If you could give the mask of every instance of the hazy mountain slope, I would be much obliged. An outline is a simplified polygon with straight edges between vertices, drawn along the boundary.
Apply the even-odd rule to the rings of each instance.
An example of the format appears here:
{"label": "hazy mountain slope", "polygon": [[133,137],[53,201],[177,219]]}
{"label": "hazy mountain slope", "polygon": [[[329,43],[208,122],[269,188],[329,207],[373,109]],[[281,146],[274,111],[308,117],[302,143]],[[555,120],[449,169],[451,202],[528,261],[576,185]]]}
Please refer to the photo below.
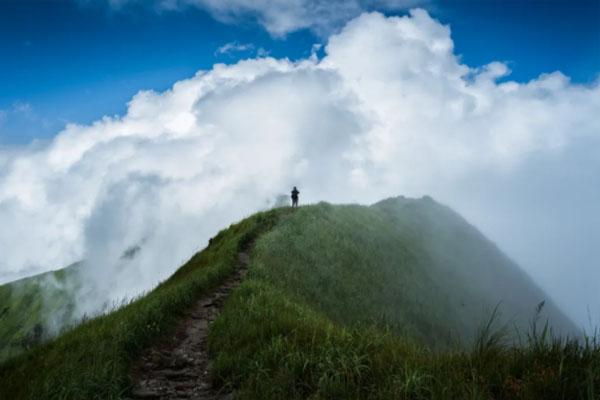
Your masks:
{"label": "hazy mountain slope", "polygon": [[415,249],[419,248],[428,258],[428,268],[433,285],[428,288],[431,295],[444,293],[443,301],[448,304],[452,310],[459,310],[454,316],[467,330],[471,330],[484,317],[498,304],[504,320],[514,327],[527,331],[537,305],[544,300],[544,304],[540,317],[548,320],[557,333],[566,334],[579,334],[580,332],[566,315],[556,306],[547,293],[543,292],[525,272],[479,231],[453,210],[426,196],[421,199],[410,199],[402,197],[384,200],[371,207],[383,211],[397,229],[399,234],[409,237]]}
{"label": "hazy mountain slope", "polygon": [[302,298],[335,320],[347,324],[373,321],[394,326],[396,330],[422,340],[431,345],[448,345],[459,339],[465,344],[470,342],[479,327],[491,314],[494,307],[500,302],[504,320],[519,327],[522,332],[527,331],[537,304],[545,300],[544,314],[560,332],[576,333],[576,329],[570,321],[529,278],[494,245],[453,211],[427,198],[418,200],[398,198],[383,201],[371,207],[320,205],[301,208],[260,240],[257,247],[256,274],[270,283]]}

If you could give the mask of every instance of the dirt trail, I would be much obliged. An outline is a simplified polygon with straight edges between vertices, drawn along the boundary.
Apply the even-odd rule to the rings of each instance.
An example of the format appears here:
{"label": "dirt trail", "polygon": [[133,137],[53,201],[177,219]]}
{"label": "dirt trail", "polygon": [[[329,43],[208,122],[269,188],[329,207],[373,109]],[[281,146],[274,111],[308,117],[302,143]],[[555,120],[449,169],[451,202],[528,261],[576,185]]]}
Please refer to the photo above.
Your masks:
{"label": "dirt trail", "polygon": [[208,326],[218,315],[229,293],[240,284],[246,273],[249,260],[248,252],[241,252],[238,256],[239,261],[235,273],[220,286],[204,296],[186,313],[177,327],[172,337],[165,341],[157,343],[143,354],[140,361],[133,371],[134,387],[132,393],[132,399],[165,399],[228,400],[233,398],[233,393],[222,392],[212,386],[209,375],[210,361],[207,352],[207,342]]}

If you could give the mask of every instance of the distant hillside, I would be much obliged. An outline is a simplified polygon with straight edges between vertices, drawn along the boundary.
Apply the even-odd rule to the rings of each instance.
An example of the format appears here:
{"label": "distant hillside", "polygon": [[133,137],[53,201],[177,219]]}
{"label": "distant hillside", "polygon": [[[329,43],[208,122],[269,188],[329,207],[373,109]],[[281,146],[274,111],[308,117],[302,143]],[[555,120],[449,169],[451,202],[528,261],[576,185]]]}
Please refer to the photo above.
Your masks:
{"label": "distant hillside", "polygon": [[58,334],[62,328],[74,321],[73,313],[74,301],[72,294],[81,286],[78,271],[80,266],[78,262],[68,267],[22,279],[9,283],[0,286],[0,361],[18,354]]}
{"label": "distant hillside", "polygon": [[[94,296],[94,287],[84,287],[85,279],[81,276],[85,268],[91,268],[82,261],[62,269],[48,272],[17,280],[0,286],[0,362],[16,355],[55,336],[66,329],[80,323],[84,317],[90,318],[77,309],[76,300],[82,296]],[[121,259],[134,258],[140,249],[139,244],[127,248],[122,254]],[[104,312],[115,306],[107,302],[99,312]]]}

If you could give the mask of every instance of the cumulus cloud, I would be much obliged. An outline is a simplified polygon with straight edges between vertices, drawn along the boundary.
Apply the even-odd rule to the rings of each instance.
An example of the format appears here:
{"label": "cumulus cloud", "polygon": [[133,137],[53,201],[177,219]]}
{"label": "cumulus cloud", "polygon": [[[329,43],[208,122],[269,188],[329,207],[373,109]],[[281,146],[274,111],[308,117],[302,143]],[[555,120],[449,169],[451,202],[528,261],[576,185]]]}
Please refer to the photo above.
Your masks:
{"label": "cumulus cloud", "polygon": [[[271,58],[248,59],[232,65],[217,64],[210,71],[202,71],[162,93],[142,91],[130,101],[124,117],[106,117],[90,125],[69,125],[44,147],[0,153],[0,254],[0,279],[7,280],[23,274],[57,268],[85,258],[86,293],[80,293],[81,313],[94,314],[108,303],[143,292],[167,277],[221,228],[257,210],[270,206],[280,193],[297,184],[302,191],[302,201],[371,202],[389,196],[430,194],[457,207],[510,250],[516,250],[518,261],[528,259],[514,242],[525,238],[514,231],[493,230],[496,223],[522,224],[528,207],[505,208],[516,214],[494,219],[499,209],[489,194],[501,189],[496,196],[546,175],[535,166],[583,162],[583,169],[599,167],[598,136],[600,129],[600,84],[576,85],[558,71],[524,83],[497,80],[510,72],[504,64],[496,62],[479,68],[462,64],[455,54],[449,29],[418,8],[405,17],[386,17],[379,13],[363,13],[328,40],[322,60],[312,56],[296,62]],[[573,314],[573,307],[599,306],[589,291],[574,300],[561,291],[561,280],[544,277],[545,269],[528,268]],[[590,265],[577,267],[598,283],[600,276]],[[549,238],[549,245],[559,252],[561,240]],[[583,147],[588,158],[564,155],[578,152]],[[563,190],[577,190],[567,178]],[[537,198],[552,205],[555,198]],[[134,257],[122,257],[133,248]]]}
{"label": "cumulus cloud", "polygon": [[[228,24],[248,20],[253,20],[261,25],[273,36],[280,37],[296,30],[309,29],[320,35],[327,35],[339,28],[347,21],[366,11],[379,10],[397,11],[428,3],[430,0],[155,0],[147,3],[159,10],[178,10],[188,7],[197,7],[210,13],[215,19]],[[110,5],[114,8],[120,9],[131,3],[139,3],[141,0],[108,0]]]}

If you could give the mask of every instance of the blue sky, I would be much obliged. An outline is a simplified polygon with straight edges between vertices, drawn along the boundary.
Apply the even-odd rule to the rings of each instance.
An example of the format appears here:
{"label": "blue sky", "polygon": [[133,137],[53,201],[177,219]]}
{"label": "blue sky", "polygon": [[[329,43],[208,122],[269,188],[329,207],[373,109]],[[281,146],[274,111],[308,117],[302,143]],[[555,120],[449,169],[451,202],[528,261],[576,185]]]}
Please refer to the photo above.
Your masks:
{"label": "blue sky", "polygon": [[[173,11],[135,2],[112,8],[107,1],[7,1],[0,2],[0,145],[11,146],[49,138],[61,130],[67,122],[89,123],[103,116],[123,113],[131,96],[143,89],[164,90],[180,79],[193,75],[197,70],[210,68],[216,62],[232,63],[241,58],[254,56],[260,48],[275,57],[302,58],[309,54],[313,43],[322,43],[326,38],[306,28],[292,31],[283,36],[274,37],[250,16],[222,22],[203,9],[188,7]],[[600,71],[600,1],[485,1],[438,0],[422,4],[434,17],[451,26],[456,52],[468,66],[479,66],[495,60],[507,62],[513,71],[509,79],[527,81],[543,73],[559,70],[581,84],[593,81]],[[251,44],[251,48],[239,52],[219,53],[218,49],[228,43]]]}

